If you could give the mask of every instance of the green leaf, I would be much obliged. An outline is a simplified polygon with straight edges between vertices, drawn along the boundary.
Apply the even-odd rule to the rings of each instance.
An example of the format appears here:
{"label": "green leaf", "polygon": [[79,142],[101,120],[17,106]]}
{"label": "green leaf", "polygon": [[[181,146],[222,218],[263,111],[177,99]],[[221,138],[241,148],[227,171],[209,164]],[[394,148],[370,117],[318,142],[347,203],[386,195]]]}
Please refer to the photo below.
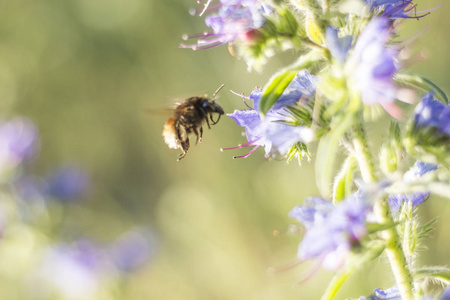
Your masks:
{"label": "green leaf", "polygon": [[399,224],[395,222],[383,223],[373,223],[369,222],[367,223],[368,233],[370,234],[385,230],[390,229]]}
{"label": "green leaf", "polygon": [[306,54],[299,57],[299,59],[290,66],[273,75],[269,81],[263,89],[263,93],[260,100],[259,105],[259,110],[264,116],[267,112],[280,97],[285,90],[293,79],[299,70],[306,69],[310,70],[310,69],[319,65],[319,62],[325,59],[322,52],[315,51],[311,51]]}
{"label": "green leaf", "polygon": [[408,72],[399,72],[394,75],[394,80],[400,84],[409,87],[413,88],[422,92],[426,93],[432,90],[436,99],[443,103],[447,105],[449,102],[447,95],[434,83],[430,80],[420,75]]}
{"label": "green leaf", "polygon": [[341,151],[339,151],[339,140],[347,131],[353,123],[354,119],[354,115],[349,113],[333,119],[330,132],[321,138],[317,151],[315,167],[316,179],[317,185],[323,197],[328,197],[331,193],[331,188],[333,183],[334,171],[334,167],[337,156]]}
{"label": "green leaf", "polygon": [[297,73],[297,71],[287,70],[289,71],[283,71],[274,75],[263,89],[263,93],[260,100],[259,105],[259,110],[264,116],[267,112],[280,97],[285,90],[293,79]]}
{"label": "green leaf", "polygon": [[349,156],[346,160],[342,166],[341,170],[335,179],[333,189],[333,203],[336,204],[343,200],[347,197],[351,195],[353,183],[353,174],[357,166],[356,160],[353,156]]}
{"label": "green leaf", "polygon": [[450,269],[446,267],[440,266],[428,266],[430,267],[425,267],[417,269],[415,272],[415,278],[419,279],[422,278],[432,278],[436,280],[438,280],[446,284],[450,284]]}

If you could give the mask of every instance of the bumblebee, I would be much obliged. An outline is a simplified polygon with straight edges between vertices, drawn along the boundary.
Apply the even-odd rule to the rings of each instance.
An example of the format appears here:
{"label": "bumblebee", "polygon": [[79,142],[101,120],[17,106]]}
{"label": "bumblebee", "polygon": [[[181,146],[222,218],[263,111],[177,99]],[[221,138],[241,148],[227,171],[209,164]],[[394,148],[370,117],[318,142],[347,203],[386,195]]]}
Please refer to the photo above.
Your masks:
{"label": "bumblebee", "polygon": [[[214,97],[224,85],[222,85],[215,92],[211,100],[205,97],[192,97],[187,99],[175,108],[172,116],[165,123],[162,135],[163,135],[165,142],[170,148],[175,149],[181,148],[182,153],[178,157],[177,161],[179,161],[185,157],[190,146],[189,139],[189,134],[195,134],[196,138],[196,144],[202,141],[203,127],[203,123],[205,120],[210,130],[210,120],[213,125],[217,124],[224,112],[221,106],[216,103]],[[217,120],[213,120],[213,113],[218,115]]]}

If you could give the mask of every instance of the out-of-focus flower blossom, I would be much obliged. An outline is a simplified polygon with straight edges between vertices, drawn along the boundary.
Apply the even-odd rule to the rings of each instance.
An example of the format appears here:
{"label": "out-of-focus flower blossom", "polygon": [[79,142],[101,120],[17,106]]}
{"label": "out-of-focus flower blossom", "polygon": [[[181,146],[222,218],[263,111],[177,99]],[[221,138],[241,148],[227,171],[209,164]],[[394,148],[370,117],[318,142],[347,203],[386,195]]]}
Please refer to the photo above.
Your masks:
{"label": "out-of-focus flower blossom", "polygon": [[191,48],[195,50],[199,50],[206,49],[236,40],[244,40],[251,39],[254,35],[253,31],[261,27],[265,21],[264,16],[271,12],[271,8],[261,0],[220,0],[220,4],[208,7],[210,0],[200,14],[203,14],[205,11],[218,10],[217,13],[210,14],[205,19],[206,25],[212,29],[212,31],[190,36],[183,36],[184,39],[198,38],[197,44],[191,45],[181,45],[182,48]]}
{"label": "out-of-focus flower blossom", "polygon": [[416,106],[414,118],[414,126],[416,130],[425,129],[435,129],[437,134],[441,134],[450,137],[450,105],[445,105],[438,101],[434,99],[434,95],[432,91],[430,91],[422,97],[422,101]]}
{"label": "out-of-focus flower blossom", "polygon": [[336,269],[343,265],[347,254],[354,246],[358,246],[360,242],[367,234],[366,217],[371,208],[368,204],[366,200],[356,196],[347,198],[336,206],[332,204],[326,204],[326,200],[315,197],[306,200],[306,205],[295,207],[290,213],[290,217],[294,218],[301,222],[305,225],[307,231],[299,246],[298,253],[299,259],[304,260],[317,258],[323,261],[323,266],[328,269]]}
{"label": "out-of-focus flower blossom", "polygon": [[391,47],[386,46],[392,34],[390,30],[388,20],[384,18],[375,18],[370,21],[361,34],[358,39],[346,65],[346,73],[351,74],[351,84],[355,84],[355,86],[360,92],[363,103],[367,105],[379,104],[383,106],[388,112],[396,97],[396,87],[394,84],[393,77],[398,68],[395,57],[398,53]]}
{"label": "out-of-focus flower blossom", "polygon": [[401,117],[401,111],[399,107],[395,105],[397,89],[394,83],[393,76],[399,69],[396,61],[397,51],[392,47],[386,46],[392,35],[388,18],[378,17],[372,19],[363,30],[352,49],[351,45],[353,37],[349,36],[339,37],[337,29],[328,28],[326,34],[328,48],[336,61],[343,65],[345,77],[348,82],[347,87],[356,91],[361,97],[362,102],[366,105],[380,104],[387,112],[397,119]]}
{"label": "out-of-focus flower blossom", "polygon": [[230,117],[241,127],[245,127],[245,131],[248,142],[236,147],[221,149],[227,150],[253,146],[254,147],[248,154],[238,157],[247,157],[259,147],[264,145],[266,156],[274,155],[278,153],[285,155],[293,145],[299,142],[309,143],[315,136],[309,127],[301,126],[295,126],[288,123],[293,121],[286,107],[293,106],[301,101],[308,102],[310,97],[314,95],[315,85],[315,77],[311,76],[308,71],[300,71],[285,90],[281,96],[268,112],[264,118],[262,118],[259,111],[259,102],[262,93],[261,90],[254,90],[249,98],[253,100],[254,108],[243,110],[237,110],[231,114],[226,115]]}
{"label": "out-of-focus flower blossom", "polygon": [[75,166],[69,165],[61,168],[53,173],[48,180],[47,194],[58,199],[68,201],[81,198],[87,191],[89,187],[90,180],[88,175],[82,168]]}
{"label": "out-of-focus flower blossom", "polygon": [[[367,297],[363,296],[357,299],[360,300],[402,300],[400,292],[397,286],[392,287],[386,290],[379,289],[375,289],[373,294]],[[419,299],[424,300],[431,300],[435,298],[429,296],[425,296]],[[442,298],[442,296],[438,299],[441,300],[449,300],[450,298]]]}
{"label": "out-of-focus flower blossom", "polygon": [[446,288],[439,298],[439,300],[450,300],[450,285],[446,287]]}
{"label": "out-of-focus flower blossom", "polygon": [[326,40],[331,54],[339,63],[343,64],[345,61],[352,44],[353,36],[339,37],[338,34],[338,30],[331,27],[328,27],[326,31]]}
{"label": "out-of-focus flower blossom", "polygon": [[397,287],[393,287],[386,290],[379,289],[375,289],[373,294],[367,297],[362,296],[357,300],[401,300],[401,296],[399,291]]}
{"label": "out-of-focus flower blossom", "polygon": [[104,262],[103,253],[92,243],[85,240],[79,241],[71,245],[63,244],[56,245],[48,249],[40,266],[36,272],[34,282],[36,284],[34,293],[39,294],[48,294],[67,299],[94,299],[101,285],[102,270]]}
{"label": "out-of-focus flower blossom", "polygon": [[[429,198],[430,194],[429,192],[424,191],[422,192],[417,192],[410,194],[391,194],[388,198],[389,205],[393,214],[396,215],[401,207],[405,203],[411,203],[412,206],[416,206],[424,202]],[[404,184],[413,183],[425,174],[432,171],[438,169],[436,164],[425,163],[417,161],[412,168],[405,173],[403,178]]]}
{"label": "out-of-focus flower blossom", "polygon": [[9,121],[0,121],[0,173],[2,176],[14,170],[19,165],[24,162],[27,162],[37,154],[39,146],[38,133],[37,129],[31,121],[25,118],[17,117]]}
{"label": "out-of-focus flower blossom", "polygon": [[145,230],[132,230],[125,233],[114,242],[111,249],[111,259],[118,270],[125,272],[132,272],[140,267],[148,260],[152,258],[156,251],[156,239],[152,231]]}

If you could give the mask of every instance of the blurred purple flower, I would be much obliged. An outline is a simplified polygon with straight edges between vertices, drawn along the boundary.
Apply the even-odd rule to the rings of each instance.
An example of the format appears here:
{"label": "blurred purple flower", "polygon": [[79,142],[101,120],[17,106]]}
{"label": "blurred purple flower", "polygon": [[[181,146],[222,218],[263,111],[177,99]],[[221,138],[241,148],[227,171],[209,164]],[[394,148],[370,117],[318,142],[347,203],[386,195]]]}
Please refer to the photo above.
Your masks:
{"label": "blurred purple flower", "polygon": [[366,2],[370,8],[374,10],[381,16],[386,17],[390,19],[417,19],[428,15],[430,10],[418,11],[417,12],[416,5],[412,3],[412,0],[366,0]]}
{"label": "blurred purple flower", "polygon": [[[393,214],[397,215],[402,205],[408,201],[414,207],[424,202],[429,199],[430,193],[425,191],[410,194],[393,194],[388,197],[389,206]],[[411,183],[415,181],[425,174],[432,171],[438,169],[436,164],[425,163],[417,161],[411,169],[406,172],[403,177],[403,181],[406,183]]]}
{"label": "blurred purple flower", "polygon": [[449,284],[439,298],[439,300],[450,300],[450,286]]}
{"label": "blurred purple flower", "polygon": [[329,26],[326,30],[326,40],[331,54],[339,63],[343,64],[347,57],[349,50],[351,49],[353,38],[352,36],[338,37],[338,30]]}
{"label": "blurred purple flower", "polygon": [[68,200],[68,201],[81,198],[87,191],[89,187],[90,180],[88,174],[81,168],[77,166],[64,166],[58,170],[53,173],[48,180],[47,194],[58,199],[63,200]]}
{"label": "blurred purple flower", "polygon": [[118,238],[113,244],[111,250],[111,259],[118,270],[125,272],[132,272],[140,267],[148,260],[152,258],[156,251],[156,239],[152,231],[145,230],[132,230],[127,232]]}
{"label": "blurred purple flower", "polygon": [[358,38],[352,53],[347,64],[347,68],[350,67],[351,78],[360,92],[363,103],[367,105],[380,104],[385,108],[387,112],[396,117],[397,113],[393,105],[396,98],[396,87],[394,84],[393,77],[398,68],[396,64],[396,58],[397,52],[391,47],[386,46],[392,34],[388,19],[384,18],[374,18],[368,24]]}
{"label": "blurred purple flower", "polygon": [[433,128],[437,129],[438,134],[439,133],[450,137],[450,105],[445,105],[438,101],[434,99],[434,95],[432,91],[430,91],[422,97],[422,101],[416,106],[414,120],[414,127],[417,129],[422,128],[426,129],[429,128]]}
{"label": "blurred purple flower", "polygon": [[271,7],[259,0],[220,0],[220,4],[216,5],[212,7],[208,7],[212,1],[208,1],[200,15],[207,11],[218,9],[218,12],[210,15],[205,18],[205,23],[208,27],[212,28],[212,32],[207,32],[190,36],[183,37],[184,39],[199,38],[197,44],[191,45],[181,45],[182,48],[190,48],[197,50],[207,49],[219,45],[230,42],[237,39],[245,40],[252,37],[252,31],[261,27],[265,21],[264,16],[271,12]]}
{"label": "blurred purple flower", "polygon": [[221,149],[224,150],[230,150],[245,147],[254,147],[250,152],[245,155],[234,158],[244,158],[248,156],[261,146],[265,147],[266,156],[278,154],[285,155],[294,144],[298,142],[310,142],[313,138],[313,133],[309,127],[300,126],[296,126],[288,124],[292,120],[286,107],[293,106],[303,100],[307,102],[310,97],[314,95],[315,85],[315,77],[311,76],[308,71],[303,70],[299,72],[277,101],[267,113],[265,117],[261,118],[259,111],[259,101],[262,94],[261,90],[254,90],[249,97],[254,102],[254,108],[243,110],[236,110],[231,114],[226,115],[230,117],[241,127],[245,127],[245,131],[248,142],[236,147]]}
{"label": "blurred purple flower", "polygon": [[37,154],[39,146],[38,133],[37,129],[31,121],[25,118],[17,117],[7,122],[4,121],[0,122],[0,173],[6,173],[11,171],[20,164],[29,161]]}
{"label": "blurred purple flower", "polygon": [[401,300],[401,296],[399,291],[397,287],[395,286],[386,290],[376,289],[375,289],[373,294],[367,297],[367,298],[363,296],[358,299],[359,300]]}
{"label": "blurred purple flower", "polygon": [[358,246],[360,242],[367,234],[366,217],[371,208],[366,202],[366,200],[359,197],[350,197],[334,207],[331,203],[326,205],[326,200],[315,197],[307,199],[307,205],[299,206],[295,207],[290,213],[290,217],[294,218],[301,222],[305,225],[307,231],[299,246],[298,253],[298,257],[302,260],[312,259],[317,258],[323,261],[323,266],[328,269],[336,269],[343,265],[347,253],[355,246]]}
{"label": "blurred purple flower", "polygon": [[48,293],[48,290],[66,299],[94,299],[97,292],[100,286],[101,274],[104,262],[104,257],[102,252],[92,243],[86,240],[82,240],[71,244],[59,244],[49,248],[36,274],[36,279],[39,283],[36,287],[37,293],[41,292]]}

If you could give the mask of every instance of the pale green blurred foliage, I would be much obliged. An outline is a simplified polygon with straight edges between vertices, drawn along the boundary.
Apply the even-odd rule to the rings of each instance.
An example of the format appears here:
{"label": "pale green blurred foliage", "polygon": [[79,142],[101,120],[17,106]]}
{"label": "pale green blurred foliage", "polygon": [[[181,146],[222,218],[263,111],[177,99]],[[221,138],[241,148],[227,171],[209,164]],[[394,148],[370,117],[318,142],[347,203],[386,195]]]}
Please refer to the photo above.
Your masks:
{"label": "pale green blurred foliage", "polygon": [[[167,149],[160,133],[167,116],[146,112],[169,107],[188,96],[210,94],[222,83],[227,84],[217,100],[227,112],[244,108],[241,98],[231,94],[228,89],[248,95],[255,86],[262,86],[275,70],[294,58],[296,53],[273,59],[261,74],[247,74],[245,63],[231,56],[225,46],[199,52],[178,48],[183,33],[195,33],[205,30],[203,19],[189,15],[188,10],[196,5],[195,0],[90,0],[56,1],[17,0],[0,3],[0,107],[3,116],[26,115],[35,121],[41,133],[41,153],[33,166],[33,172],[42,174],[67,161],[80,162],[93,176],[93,188],[88,200],[68,208],[50,207],[50,214],[42,217],[42,228],[17,227],[14,236],[5,236],[0,243],[11,243],[0,250],[0,270],[10,278],[0,278],[0,299],[29,299],[20,292],[28,264],[33,264],[35,249],[41,242],[67,238],[56,234],[43,235],[39,232],[47,227],[46,222],[60,222],[64,228],[101,241],[108,241],[128,227],[139,225],[151,226],[158,232],[160,244],[156,257],[125,282],[122,299],[318,299],[332,274],[321,270],[301,286],[294,286],[313,265],[304,265],[276,274],[268,274],[266,269],[293,261],[301,235],[288,233],[288,211],[309,195],[317,193],[314,183],[313,165],[306,162],[300,167],[295,163],[287,165],[282,161],[265,161],[262,149],[246,159],[232,160],[234,153],[220,152],[219,148],[233,146],[243,142],[242,130],[226,117],[210,130],[206,129],[203,142],[191,148],[186,158],[176,163],[178,151]],[[412,69],[434,81],[446,91],[450,93],[450,59],[449,4],[420,20],[406,20],[401,28],[405,37],[423,34],[410,45],[414,52],[423,51],[430,59],[413,64]],[[424,221],[440,214],[438,226],[428,244],[430,248],[421,259],[426,264],[449,264],[450,241],[445,220],[450,213],[448,202],[432,197],[422,208]],[[350,278],[344,287],[342,298],[368,294],[376,287],[389,288],[394,281],[386,275],[386,262],[382,260],[371,270],[362,270],[361,275]],[[441,1],[419,1],[419,10],[437,6]]]}

